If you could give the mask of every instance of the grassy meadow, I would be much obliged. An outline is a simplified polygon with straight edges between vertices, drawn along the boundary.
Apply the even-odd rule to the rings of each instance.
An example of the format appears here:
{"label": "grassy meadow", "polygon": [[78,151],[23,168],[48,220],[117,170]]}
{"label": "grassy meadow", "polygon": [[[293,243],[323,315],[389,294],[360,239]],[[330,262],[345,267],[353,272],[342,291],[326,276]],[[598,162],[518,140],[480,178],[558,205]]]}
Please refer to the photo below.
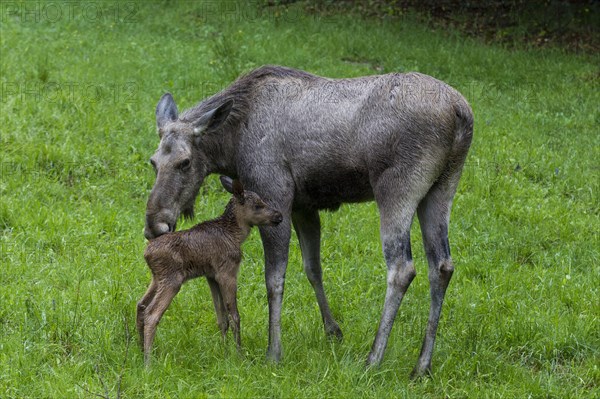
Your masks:
{"label": "grassy meadow", "polygon": [[[0,398],[390,398],[600,398],[600,111],[600,56],[570,54],[558,49],[510,48],[487,44],[451,31],[435,31],[420,24],[414,16],[383,20],[328,13],[307,15],[301,5],[262,8],[259,3],[161,1],[143,2],[1,2],[0,49],[0,283]],[[239,75],[263,64],[281,64],[332,77],[349,77],[388,72],[420,71],[450,83],[468,97],[475,114],[475,137],[453,208],[450,238],[456,269],[444,306],[433,361],[434,377],[417,381],[407,378],[417,359],[426,324],[429,304],[427,267],[417,222],[412,229],[413,254],[418,273],[399,311],[382,366],[367,371],[363,366],[377,328],[385,294],[386,275],[379,238],[379,222],[375,204],[345,205],[336,213],[322,213],[324,283],[333,311],[345,335],[342,342],[327,341],[313,292],[303,272],[298,242],[292,237],[282,320],[284,359],[280,366],[266,363],[267,303],[260,238],[255,230],[245,244],[239,286],[243,355],[236,354],[231,335],[222,343],[205,280],[190,281],[174,300],[158,328],[152,369],[145,370],[135,331],[135,305],[149,284],[150,274],[142,258],[145,203],[155,176],[148,162],[158,143],[153,109],[164,91],[172,92],[181,111],[226,86]],[[196,221],[217,216],[229,198],[214,175],[204,185],[197,200]]]}

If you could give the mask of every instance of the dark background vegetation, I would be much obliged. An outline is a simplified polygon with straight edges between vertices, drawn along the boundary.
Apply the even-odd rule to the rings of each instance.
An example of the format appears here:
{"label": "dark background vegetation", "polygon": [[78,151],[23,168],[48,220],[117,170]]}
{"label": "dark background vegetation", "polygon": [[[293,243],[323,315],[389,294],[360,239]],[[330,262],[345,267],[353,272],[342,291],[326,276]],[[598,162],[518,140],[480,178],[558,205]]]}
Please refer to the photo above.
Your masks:
{"label": "dark background vegetation", "polygon": [[[307,0],[302,2],[307,10],[314,12],[353,12],[367,17],[390,18],[401,18],[408,13],[416,13],[433,28],[439,29],[452,27],[472,36],[477,36],[489,42],[499,42],[509,45],[522,45],[543,46],[556,45],[572,51],[583,52],[595,52],[600,50],[600,1],[590,0],[585,1],[569,0],[512,0],[506,1],[484,0],[480,1],[450,0]],[[265,0],[267,6],[284,5],[299,2],[294,0]]]}

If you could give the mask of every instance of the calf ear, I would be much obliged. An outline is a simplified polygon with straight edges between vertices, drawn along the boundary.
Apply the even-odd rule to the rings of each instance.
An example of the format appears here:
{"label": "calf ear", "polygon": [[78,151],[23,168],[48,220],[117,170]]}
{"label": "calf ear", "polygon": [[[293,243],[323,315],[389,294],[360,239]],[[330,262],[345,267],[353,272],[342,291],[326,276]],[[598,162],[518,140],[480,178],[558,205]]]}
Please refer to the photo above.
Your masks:
{"label": "calf ear", "polygon": [[173,121],[177,120],[178,116],[178,112],[177,107],[171,94],[169,93],[165,93],[158,102],[155,113],[157,126],[159,130],[164,127],[167,122]]}
{"label": "calf ear", "polygon": [[234,196],[238,199],[241,204],[244,204],[244,189],[242,184],[238,179],[234,179],[236,180],[233,180],[233,186],[232,184],[233,192]]}
{"label": "calf ear", "polygon": [[221,183],[226,190],[227,191],[232,194],[234,194],[233,185],[233,180],[230,178],[226,176],[220,176],[220,179]]}
{"label": "calf ear", "polygon": [[194,128],[194,132],[196,135],[200,135],[206,131],[215,130],[221,126],[225,121],[229,115],[231,111],[233,104],[233,100],[227,100],[222,104],[216,108],[215,108],[204,113],[198,120],[193,123]]}

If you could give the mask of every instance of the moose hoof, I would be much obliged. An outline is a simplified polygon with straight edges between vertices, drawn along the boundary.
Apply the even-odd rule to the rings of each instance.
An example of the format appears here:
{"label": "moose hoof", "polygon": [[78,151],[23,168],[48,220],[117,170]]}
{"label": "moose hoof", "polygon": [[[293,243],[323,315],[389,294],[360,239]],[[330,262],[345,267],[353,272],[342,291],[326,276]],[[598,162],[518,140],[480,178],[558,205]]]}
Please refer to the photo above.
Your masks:
{"label": "moose hoof", "polygon": [[326,325],[325,330],[326,336],[330,339],[336,339],[339,341],[343,340],[343,334],[339,326],[335,323],[332,324],[327,326]]}
{"label": "moose hoof", "polygon": [[377,356],[373,351],[371,351],[368,356],[365,364],[367,369],[371,368],[375,368],[379,366],[382,360],[381,356]]}
{"label": "moose hoof", "polygon": [[267,362],[277,364],[281,362],[282,355],[280,350],[276,351],[272,350],[268,350],[266,356]]}
{"label": "moose hoof", "polygon": [[418,380],[424,378],[428,378],[432,377],[431,367],[422,367],[416,366],[413,370],[410,375],[410,379],[413,380]]}

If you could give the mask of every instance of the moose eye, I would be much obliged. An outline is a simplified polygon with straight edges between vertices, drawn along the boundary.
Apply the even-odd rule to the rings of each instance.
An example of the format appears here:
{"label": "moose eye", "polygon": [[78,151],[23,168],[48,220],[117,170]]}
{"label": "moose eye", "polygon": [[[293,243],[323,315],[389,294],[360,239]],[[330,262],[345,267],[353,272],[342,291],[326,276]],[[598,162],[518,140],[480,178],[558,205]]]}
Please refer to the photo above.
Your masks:
{"label": "moose eye", "polygon": [[260,211],[260,210],[264,209],[264,205],[258,204],[256,205],[254,206],[256,207],[254,207],[256,211]]}
{"label": "moose eye", "polygon": [[178,165],[180,170],[184,171],[188,170],[190,167],[191,163],[189,159],[185,159]]}

